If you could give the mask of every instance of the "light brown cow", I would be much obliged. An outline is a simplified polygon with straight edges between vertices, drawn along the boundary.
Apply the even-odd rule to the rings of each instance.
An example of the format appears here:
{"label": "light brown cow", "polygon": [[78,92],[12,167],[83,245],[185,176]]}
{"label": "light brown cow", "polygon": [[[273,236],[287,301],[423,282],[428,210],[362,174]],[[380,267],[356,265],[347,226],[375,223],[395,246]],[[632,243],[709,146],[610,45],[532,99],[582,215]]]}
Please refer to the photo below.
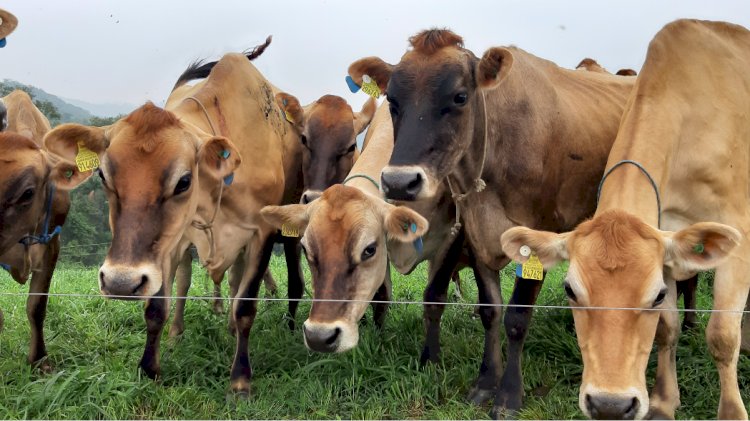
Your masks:
{"label": "light brown cow", "polygon": [[[505,230],[515,225],[524,224],[556,230],[567,230],[594,211],[596,186],[615,136],[625,101],[633,85],[632,79],[594,72],[566,70],[517,48],[491,47],[480,60],[463,46],[461,37],[447,30],[428,30],[410,38],[412,47],[395,66],[374,57],[362,59],[350,65],[349,74],[360,85],[365,74],[388,96],[394,126],[395,146],[389,164],[382,172],[381,179],[386,197],[394,200],[417,201],[434,198],[447,181],[457,200],[479,288],[480,303],[499,304],[498,271],[509,262],[497,239]],[[479,377],[469,396],[474,402],[483,402],[495,396],[494,416],[520,408],[523,389],[520,367],[520,354],[531,314],[528,308],[512,308],[506,314],[506,333],[509,339],[509,362],[503,373],[499,335],[501,313],[499,306],[482,306],[481,316],[485,331],[485,347]],[[518,280],[510,304],[533,304],[541,286],[540,280]]]}
{"label": "light brown cow", "polygon": [[[578,405],[587,416],[598,418],[642,418],[649,412],[656,417],[672,417],[680,403],[675,356],[678,334],[675,281],[686,279],[698,271],[716,267],[713,289],[714,306],[705,335],[720,374],[721,393],[717,414],[720,419],[747,419],[747,414],[737,383],[737,367],[741,318],[750,287],[750,240],[750,122],[746,116],[750,103],[750,32],[741,26],[720,22],[681,20],[666,25],[650,43],[646,60],[627,107],[607,164],[609,176],[604,179],[595,217],[569,233],[559,234],[516,227],[502,236],[503,249],[515,260],[526,261],[524,254],[537,255],[546,268],[563,259],[571,260],[565,286],[570,300],[584,366]],[[645,371],[654,340],[658,346],[657,379],[650,398],[647,394]],[[627,308],[632,310],[591,310],[577,307]]]}
{"label": "light brown cow", "polygon": [[270,257],[276,230],[264,222],[259,212],[264,205],[297,202],[301,147],[299,137],[288,122],[282,119],[274,100],[276,90],[243,54],[228,54],[210,67],[207,79],[193,86],[180,85],[171,93],[166,110],[148,103],[111,126],[102,128],[73,125],[62,125],[46,135],[45,144],[61,156],[75,156],[78,142],[99,154],[101,162],[100,172],[109,197],[113,241],[100,273],[99,283],[103,294],[146,300],[145,315],[148,333],[146,347],[140,366],[150,378],[159,375],[159,337],[167,316],[171,283],[178,262],[189,243],[195,244],[202,260],[211,274],[224,273],[239,257],[241,278],[233,308],[236,325],[237,345],[230,378],[231,389],[241,394],[249,393],[251,370],[248,348],[249,335],[256,313],[256,302],[241,299],[255,298]]}
{"label": "light brown cow", "polygon": [[[80,174],[72,163],[62,162],[41,148],[42,138],[50,128],[48,121],[34,105],[27,93],[16,89],[0,101],[6,106],[8,129],[0,133],[0,262],[18,284],[25,284],[31,274],[30,293],[48,293],[59,250],[59,229],[63,224],[70,206],[68,190],[88,174]],[[27,313],[31,327],[31,336],[28,359],[29,363],[37,363],[46,371],[52,367],[44,358],[47,354],[43,335],[43,326],[46,313],[47,295],[30,295],[27,300]]]}
{"label": "light brown cow", "polygon": [[589,58],[585,58],[576,66],[576,70],[583,70],[609,74],[610,72],[600,65],[596,60]]}

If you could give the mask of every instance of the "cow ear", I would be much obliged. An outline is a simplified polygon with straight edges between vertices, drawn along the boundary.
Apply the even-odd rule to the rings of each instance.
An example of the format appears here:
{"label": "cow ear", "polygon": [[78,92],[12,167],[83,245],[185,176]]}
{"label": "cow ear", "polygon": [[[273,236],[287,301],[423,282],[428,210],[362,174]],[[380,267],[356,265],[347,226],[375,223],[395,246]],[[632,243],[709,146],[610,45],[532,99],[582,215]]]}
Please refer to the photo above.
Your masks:
{"label": "cow ear", "polygon": [[58,189],[66,191],[74,189],[80,185],[85,181],[93,174],[94,170],[92,170],[81,172],[76,165],[70,162],[61,160],[53,166],[49,178]]}
{"label": "cow ear", "polygon": [[485,89],[492,88],[500,84],[506,78],[510,71],[514,61],[512,53],[508,49],[500,47],[493,47],[486,51],[480,60],[476,70],[476,80],[479,87]]}
{"label": "cow ear", "polygon": [[291,236],[302,236],[307,227],[312,209],[312,206],[317,202],[313,202],[305,205],[299,204],[294,204],[282,206],[266,206],[261,209],[261,214],[265,221],[273,227],[280,230],[289,232],[296,235]]}
{"label": "cow ear", "polygon": [[212,178],[216,180],[225,179],[231,175],[241,163],[241,157],[239,152],[231,142],[225,137],[215,136],[204,142],[200,148],[198,154],[198,164],[201,172],[207,174]]}
{"label": "cow ear", "polygon": [[377,103],[374,98],[370,97],[363,106],[361,111],[354,114],[354,130],[357,135],[363,132],[367,128],[371,121],[375,113],[377,107]]}
{"label": "cow ear", "polygon": [[719,265],[741,241],[742,237],[738,230],[726,225],[710,222],[702,222],[690,226],[677,232],[661,232],[665,240],[665,266],[669,267],[676,273],[693,272],[712,269]]}
{"label": "cow ear", "polygon": [[99,127],[86,126],[78,124],[69,123],[58,126],[46,134],[43,141],[45,148],[51,153],[61,158],[66,161],[74,162],[82,147],[93,152],[100,157],[106,150],[109,145],[109,141],[106,133],[111,126]]}
{"label": "cow ear", "polygon": [[513,227],[504,232],[501,238],[502,249],[506,255],[516,262],[524,263],[532,253],[538,257],[545,269],[549,269],[558,263],[569,258],[567,250],[567,240],[570,233],[559,234],[545,231],[539,231],[524,227]]}
{"label": "cow ear", "polygon": [[393,65],[387,63],[377,57],[367,57],[356,61],[349,66],[348,73],[355,84],[361,87],[363,83],[363,76],[366,75],[370,77],[378,86],[381,92],[385,91],[391,76]]}
{"label": "cow ear", "polygon": [[286,120],[292,124],[301,133],[304,129],[304,111],[296,97],[286,93],[282,92],[275,95],[275,99],[283,114]]}
{"label": "cow ear", "polygon": [[389,237],[402,242],[412,242],[423,236],[429,230],[429,224],[427,220],[414,210],[404,206],[394,206],[389,204],[383,208],[385,212],[384,219],[384,227]]}

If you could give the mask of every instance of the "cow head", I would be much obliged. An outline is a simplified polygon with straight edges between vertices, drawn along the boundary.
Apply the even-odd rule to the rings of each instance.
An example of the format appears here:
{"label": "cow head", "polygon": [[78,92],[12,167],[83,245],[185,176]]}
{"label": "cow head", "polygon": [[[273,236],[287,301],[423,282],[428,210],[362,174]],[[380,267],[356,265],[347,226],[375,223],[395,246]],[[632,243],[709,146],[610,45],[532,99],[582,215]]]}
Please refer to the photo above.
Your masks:
{"label": "cow head", "polygon": [[343,98],[327,94],[306,107],[302,108],[296,97],[285,93],[278,93],[275,98],[287,119],[296,128],[303,146],[303,166],[304,192],[301,197],[301,203],[306,204],[318,198],[323,190],[334,184],[342,182],[353,166],[356,156],[356,137],[369,125],[376,108],[376,102],[372,98],[367,101],[360,112],[355,113]]}
{"label": "cow head", "polygon": [[295,230],[304,235],[301,240],[312,274],[313,295],[316,300],[355,300],[351,301],[314,301],[309,316],[304,325],[305,345],[312,350],[322,352],[343,352],[356,346],[358,342],[358,322],[364,314],[368,304],[384,280],[387,263],[386,239],[391,238],[405,242],[411,242],[424,234],[428,228],[427,221],[409,208],[390,205],[380,198],[369,195],[355,188],[342,185],[334,185],[326,190],[318,200],[306,205],[267,206],[260,212],[271,225]]}
{"label": "cow head", "polygon": [[357,84],[369,78],[387,95],[393,121],[395,146],[389,164],[381,173],[384,194],[390,199],[410,201],[432,197],[436,194],[438,185],[450,174],[473,140],[474,136],[483,136],[484,112],[483,91],[498,86],[510,72],[513,62],[513,56],[510,50],[503,48],[490,48],[480,60],[463,47],[463,38],[447,30],[427,30],[410,38],[411,48],[395,66],[375,57],[368,57],[355,62],[349,68],[349,74]]}
{"label": "cow head", "polygon": [[[573,310],[576,331],[584,365],[579,401],[580,408],[588,417],[614,419],[631,419],[645,416],[649,407],[645,373],[659,319],[659,310],[665,301],[674,308],[675,294],[669,292],[664,280],[665,275],[675,279],[683,279],[698,271],[714,268],[731,252],[742,238],[736,229],[717,223],[698,223],[677,232],[659,231],[634,216],[618,209],[600,213],[570,233],[558,234],[517,227],[506,231],[501,239],[504,252],[515,261],[524,262],[530,254],[536,255],[546,269],[565,259],[571,260],[564,286]],[[617,309],[579,309],[575,307],[600,307]]]}
{"label": "cow head", "polygon": [[63,162],[49,155],[30,139],[12,132],[2,132],[0,136],[0,192],[0,255],[4,254],[24,237],[35,232],[45,215],[45,205],[49,192],[50,183],[54,184],[58,190],[70,190],[91,174],[80,173],[71,162]]}
{"label": "cow head", "polygon": [[211,201],[217,198],[211,194],[218,190],[224,178],[231,175],[240,162],[239,153],[227,138],[208,136],[196,128],[180,120],[172,113],[148,103],[111,126],[101,128],[67,124],[55,128],[45,138],[45,144],[49,150],[72,161],[85,148],[97,154],[101,165],[98,172],[110,203],[110,225],[113,236],[111,247],[98,275],[102,294],[124,297],[147,298],[159,292],[165,279],[170,276],[178,258],[177,247],[188,225],[192,222],[199,204],[199,195],[206,203],[200,204],[214,210]]}

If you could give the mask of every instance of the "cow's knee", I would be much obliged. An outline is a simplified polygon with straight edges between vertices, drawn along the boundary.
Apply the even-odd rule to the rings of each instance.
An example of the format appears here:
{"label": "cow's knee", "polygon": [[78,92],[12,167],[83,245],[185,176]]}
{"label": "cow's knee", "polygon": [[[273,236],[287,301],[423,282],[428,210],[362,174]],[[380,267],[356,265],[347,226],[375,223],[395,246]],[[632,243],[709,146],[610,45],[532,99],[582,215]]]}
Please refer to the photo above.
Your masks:
{"label": "cow's knee", "polygon": [[735,357],[740,340],[740,327],[738,321],[733,319],[740,319],[733,316],[717,314],[716,312],[709,322],[706,332],[706,337],[709,349],[717,364],[727,365],[731,363]]}

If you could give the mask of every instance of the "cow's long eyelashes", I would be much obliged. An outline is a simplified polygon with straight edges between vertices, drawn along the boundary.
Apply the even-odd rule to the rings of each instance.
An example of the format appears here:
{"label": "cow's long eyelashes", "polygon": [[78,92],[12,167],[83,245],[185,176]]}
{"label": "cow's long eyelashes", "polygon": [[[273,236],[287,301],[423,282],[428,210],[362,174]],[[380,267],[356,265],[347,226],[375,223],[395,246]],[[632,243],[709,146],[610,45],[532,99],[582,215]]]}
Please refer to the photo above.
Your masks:
{"label": "cow's long eyelashes", "polygon": [[390,97],[386,98],[389,102],[389,109],[392,116],[393,117],[395,117],[399,115],[399,106],[398,102],[394,99]]}
{"label": "cow's long eyelashes", "polygon": [[35,192],[36,191],[32,188],[27,188],[21,195],[17,201],[18,206],[19,205],[24,205],[29,203],[33,199]]}
{"label": "cow's long eyelashes", "polygon": [[98,175],[99,176],[102,183],[105,187],[107,186],[106,179],[104,175],[102,170],[100,169],[99,169],[96,171]]}
{"label": "cow's long eyelashes", "polygon": [[361,261],[363,262],[373,257],[375,254],[377,250],[377,244],[374,242],[365,247],[365,248],[362,252],[361,257]]}
{"label": "cow's long eyelashes", "polygon": [[568,281],[564,282],[564,289],[567,296],[571,301],[577,301],[577,299],[576,295],[568,282],[566,282]]}
{"label": "cow's long eyelashes", "polygon": [[301,142],[303,146],[307,147],[309,150],[309,146],[307,141],[307,137],[305,135],[301,135],[300,138],[300,142]]}
{"label": "cow's long eyelashes", "polygon": [[193,174],[189,173],[182,176],[178,181],[176,185],[174,190],[173,195],[178,195],[188,190],[191,185],[192,175]]}
{"label": "cow's long eyelashes", "polygon": [[666,296],[668,291],[667,288],[662,288],[659,292],[652,305],[652,307],[656,307],[662,304]]}

